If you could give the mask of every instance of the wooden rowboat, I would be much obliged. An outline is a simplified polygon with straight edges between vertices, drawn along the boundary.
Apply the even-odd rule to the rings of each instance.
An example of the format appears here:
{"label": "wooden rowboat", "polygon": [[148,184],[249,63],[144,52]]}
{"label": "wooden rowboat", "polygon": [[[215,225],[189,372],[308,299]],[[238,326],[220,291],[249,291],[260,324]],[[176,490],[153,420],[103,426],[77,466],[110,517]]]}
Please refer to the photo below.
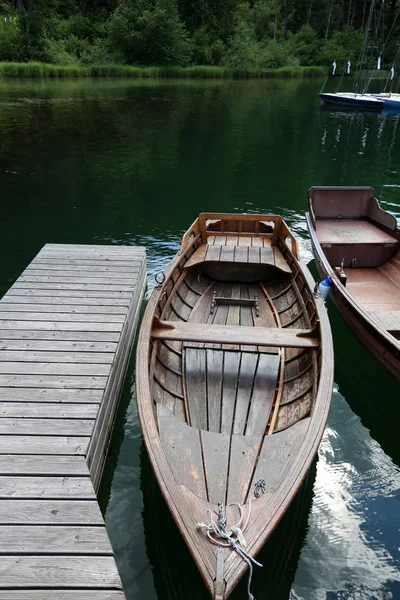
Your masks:
{"label": "wooden rowboat", "polygon": [[136,370],[137,402],[144,441],[161,491],[214,600],[227,598],[255,555],[266,541],[294,497],[312,462],[323,432],[330,404],[333,381],[333,353],[330,329],[322,298],[314,296],[312,277],[298,259],[297,242],[280,216],[201,214],[184,236],[180,250],[165,272],[165,281],[153,290],[144,316],[139,337]]}
{"label": "wooden rowboat", "polygon": [[332,282],[332,297],[339,310],[360,339],[379,361],[400,381],[400,234],[395,217],[389,213],[381,209],[371,187],[312,187],[309,192],[309,212],[306,217],[318,270],[322,277],[333,273]]}

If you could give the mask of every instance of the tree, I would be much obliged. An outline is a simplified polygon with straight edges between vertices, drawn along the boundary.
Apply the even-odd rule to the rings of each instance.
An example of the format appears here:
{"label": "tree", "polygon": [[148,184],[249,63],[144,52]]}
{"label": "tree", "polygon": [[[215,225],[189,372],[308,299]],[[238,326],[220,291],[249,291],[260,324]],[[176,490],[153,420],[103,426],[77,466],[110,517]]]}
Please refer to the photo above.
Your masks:
{"label": "tree", "polygon": [[109,24],[110,40],[114,48],[122,53],[128,63],[143,65],[185,65],[189,62],[191,55],[191,45],[185,28],[180,19],[175,0],[122,0],[112,17]]}

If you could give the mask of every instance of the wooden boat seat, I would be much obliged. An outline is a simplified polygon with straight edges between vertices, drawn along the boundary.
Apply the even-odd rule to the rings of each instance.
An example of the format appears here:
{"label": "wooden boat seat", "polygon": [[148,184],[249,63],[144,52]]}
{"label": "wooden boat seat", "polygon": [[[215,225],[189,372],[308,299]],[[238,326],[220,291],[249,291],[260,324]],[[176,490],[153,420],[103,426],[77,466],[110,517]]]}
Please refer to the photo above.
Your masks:
{"label": "wooden boat seat", "polygon": [[305,348],[315,348],[319,347],[319,341],[315,336],[315,332],[311,330],[258,327],[235,326],[175,321],[162,321],[156,318],[153,320],[152,339],[188,342],[214,343],[219,344],[254,345],[278,347]]}
{"label": "wooden boat seat", "polygon": [[400,242],[395,238],[368,221],[360,219],[337,219],[333,220],[316,220],[316,233],[321,245],[330,263],[334,266],[339,266],[343,260],[344,267],[377,267],[382,265],[390,259],[399,247]]}
{"label": "wooden boat seat", "polygon": [[374,312],[372,311],[369,313],[378,324],[389,332],[400,332],[400,310],[394,311],[385,310],[385,311]]}
{"label": "wooden boat seat", "polygon": [[347,280],[346,287],[358,303],[368,312],[376,314],[386,312],[400,311],[400,274],[396,280],[392,278],[392,273],[387,271],[386,265],[376,269],[355,268],[346,270]]}
{"label": "wooden boat seat", "polygon": [[202,244],[195,252],[185,264],[185,269],[202,264],[211,262],[236,263],[254,265],[267,265],[275,267],[276,270],[286,273],[291,273],[291,269],[276,246],[266,245],[260,247],[256,246],[230,245]]}

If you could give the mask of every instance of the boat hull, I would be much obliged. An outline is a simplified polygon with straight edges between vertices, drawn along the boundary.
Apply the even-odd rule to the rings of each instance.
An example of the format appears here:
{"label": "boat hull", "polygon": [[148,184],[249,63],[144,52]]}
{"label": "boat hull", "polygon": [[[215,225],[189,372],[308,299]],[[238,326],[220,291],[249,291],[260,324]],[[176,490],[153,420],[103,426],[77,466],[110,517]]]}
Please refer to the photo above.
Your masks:
{"label": "boat hull", "polygon": [[368,95],[345,93],[320,93],[319,97],[327,104],[358,108],[382,109],[384,104],[383,100]]}
{"label": "boat hull", "polygon": [[[330,297],[347,323],[353,330],[356,335],[365,346],[382,365],[400,382],[400,355],[399,342],[385,330],[379,327],[362,308],[355,300],[343,284],[339,281],[337,277],[333,277]],[[322,249],[314,228],[310,214],[306,212],[306,219],[311,241],[313,254],[315,258],[316,264],[320,277],[323,279],[327,276],[332,274],[332,267],[326,257]]]}
{"label": "boat hull", "polygon": [[[322,298],[312,296],[313,282],[307,268],[296,260],[296,242],[280,218],[267,215],[255,223],[256,215],[208,215],[210,231],[193,227],[185,234],[180,251],[165,272],[165,283],[153,291],[146,309],[139,336],[136,369],[136,386],[139,417],[146,449],[162,494],[212,597],[216,600],[227,598],[249,565],[231,548],[214,545],[195,523],[209,521],[211,515],[218,515],[220,501],[225,504],[227,521],[231,526],[237,522],[239,504],[248,524],[243,528],[249,554],[254,557],[272,533],[296,494],[313,461],[326,423],[333,386],[333,350],[329,323]],[[271,219],[282,236],[275,247],[276,234],[267,232]],[[254,268],[248,269],[250,260],[259,265],[261,280],[254,280]],[[260,480],[265,482],[265,489],[259,496],[254,492]],[[210,343],[204,341],[204,332],[211,330]],[[235,224],[237,234],[225,234]],[[222,255],[233,257],[230,262],[222,262]],[[285,240],[291,236],[291,251]],[[256,230],[253,241],[249,226]],[[261,337],[264,331],[268,334],[263,343]],[[280,317],[275,305],[280,302]],[[274,317],[280,327],[273,326]],[[275,288],[276,300],[271,299]]]}

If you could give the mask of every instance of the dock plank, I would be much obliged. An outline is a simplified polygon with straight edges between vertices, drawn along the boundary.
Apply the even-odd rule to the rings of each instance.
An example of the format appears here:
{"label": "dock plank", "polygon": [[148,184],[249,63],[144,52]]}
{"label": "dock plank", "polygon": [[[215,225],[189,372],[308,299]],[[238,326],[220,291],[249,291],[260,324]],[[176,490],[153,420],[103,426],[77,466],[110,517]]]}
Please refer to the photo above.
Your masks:
{"label": "dock plank", "polygon": [[[56,557],[48,556],[3,556],[0,562],[0,588],[69,588],[121,588],[121,583],[113,557],[71,556]],[[57,598],[55,592],[53,598]]]}
{"label": "dock plank", "polygon": [[7,417],[19,418],[21,419],[29,417],[51,419],[81,419],[86,420],[95,419],[97,415],[99,404],[67,403],[62,404],[55,402],[54,403],[46,402],[41,403],[37,402],[24,402],[0,401],[0,418]]}
{"label": "dock plank", "polygon": [[33,348],[29,347],[27,351],[13,350],[3,350],[3,345],[0,341],[0,362],[12,362],[47,363],[74,363],[111,364],[114,358],[114,354],[110,352],[94,352],[86,351],[76,352],[72,351],[68,352],[60,350],[55,350],[52,352],[47,352],[43,350],[36,352]]}
{"label": "dock plank", "polygon": [[96,496],[103,468],[112,425],[133,341],[146,281],[145,250],[137,247],[49,244],[42,249],[0,302],[0,555],[0,599],[19,600],[126,600]]}
{"label": "dock plank", "polygon": [[45,435],[50,431],[54,432],[58,435],[63,436],[90,436],[94,424],[94,420],[73,419],[48,419],[23,417],[25,418],[0,418],[0,435]]}
{"label": "dock plank", "polygon": [[0,435],[0,454],[56,454],[81,455],[85,456],[90,438],[88,437],[59,436],[55,435],[40,436],[18,435]]}
{"label": "dock plank", "polygon": [[73,526],[68,527],[55,525],[34,526],[26,527],[18,526],[0,526],[0,555],[16,554],[20,555],[36,553],[38,548],[45,554],[79,555],[84,554],[112,556],[112,549],[105,528],[101,527]]}
{"label": "dock plank", "polygon": [[0,476],[0,498],[29,498],[38,499],[47,498],[51,499],[58,498],[70,499],[74,498],[90,500],[95,498],[95,494],[89,477],[47,476]]}
{"label": "dock plank", "polygon": [[95,591],[89,590],[57,590],[56,598],[54,591],[41,589],[42,590],[25,590],[21,591],[15,590],[0,591],[0,600],[125,600],[125,596],[123,592],[110,590],[99,590]]}
{"label": "dock plank", "polygon": [[2,454],[0,457],[0,475],[53,475],[76,476],[89,476],[84,456],[28,455],[12,455]]}
{"label": "dock plank", "polygon": [[95,498],[89,500],[43,499],[38,500],[28,499],[0,499],[0,525],[91,525],[104,526],[103,518],[98,504]]}

